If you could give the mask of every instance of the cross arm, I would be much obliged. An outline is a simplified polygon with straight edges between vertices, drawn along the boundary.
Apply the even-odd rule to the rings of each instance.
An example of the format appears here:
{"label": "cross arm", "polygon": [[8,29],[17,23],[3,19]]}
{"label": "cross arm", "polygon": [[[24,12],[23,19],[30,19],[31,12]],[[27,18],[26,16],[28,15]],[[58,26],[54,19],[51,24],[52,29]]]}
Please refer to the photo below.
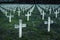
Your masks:
{"label": "cross arm", "polygon": [[16,23],[14,26],[15,28],[19,28],[19,27]]}
{"label": "cross arm", "polygon": [[26,24],[22,24],[22,27],[26,27]]}
{"label": "cross arm", "polygon": [[44,24],[48,24],[48,22],[46,21],[44,21]]}

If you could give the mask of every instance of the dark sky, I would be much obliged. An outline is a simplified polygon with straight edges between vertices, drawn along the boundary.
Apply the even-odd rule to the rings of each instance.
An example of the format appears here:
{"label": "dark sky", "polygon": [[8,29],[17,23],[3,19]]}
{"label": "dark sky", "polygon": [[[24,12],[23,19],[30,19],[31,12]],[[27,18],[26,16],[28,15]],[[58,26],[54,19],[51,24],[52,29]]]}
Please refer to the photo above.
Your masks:
{"label": "dark sky", "polygon": [[[9,1],[9,0],[6,0],[4,1],[4,0],[2,0],[2,1],[0,0],[0,3],[36,3],[37,5],[38,3],[42,3],[42,4],[54,4],[55,3],[58,4],[58,3],[60,4],[60,1],[59,0],[11,0]],[[6,2],[7,1],[7,2]]]}

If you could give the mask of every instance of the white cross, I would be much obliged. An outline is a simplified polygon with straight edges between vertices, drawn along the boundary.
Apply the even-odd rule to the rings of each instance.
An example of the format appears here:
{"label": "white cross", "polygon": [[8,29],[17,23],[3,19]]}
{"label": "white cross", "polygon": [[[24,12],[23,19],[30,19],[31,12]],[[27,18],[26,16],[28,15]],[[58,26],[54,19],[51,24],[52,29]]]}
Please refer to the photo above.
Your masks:
{"label": "white cross", "polygon": [[27,12],[28,13],[24,16],[27,16],[27,21],[29,21],[29,17],[31,16],[31,13]]}
{"label": "white cross", "polygon": [[53,12],[55,8],[56,7],[53,7]]}
{"label": "white cross", "polygon": [[29,11],[26,13],[30,13],[30,15],[33,13]]}
{"label": "white cross", "polygon": [[44,20],[45,11],[44,13],[44,10],[41,14],[42,16],[42,20]]}
{"label": "white cross", "polygon": [[18,12],[18,16],[20,16],[21,11],[20,10],[16,11]]}
{"label": "white cross", "polygon": [[48,24],[48,32],[50,32],[50,24],[53,24],[54,23],[53,20],[52,21],[50,17],[48,17],[48,21],[44,21],[44,24]]}
{"label": "white cross", "polygon": [[24,14],[25,9],[23,7],[22,10]]}
{"label": "white cross", "polygon": [[9,9],[11,11],[14,9],[11,9],[13,8]]}
{"label": "white cross", "polygon": [[52,9],[50,7],[49,12],[51,14]]}
{"label": "white cross", "polygon": [[54,12],[56,16],[55,16],[57,19],[57,16],[59,12],[60,11],[55,10],[57,11]]}
{"label": "white cross", "polygon": [[48,11],[48,7],[47,7],[44,9]]}
{"label": "white cross", "polygon": [[13,10],[14,14],[16,10]]}
{"label": "white cross", "polygon": [[26,24],[22,24],[22,20],[20,18],[19,22],[19,25],[16,25],[15,23],[15,28],[19,28],[19,38],[23,37],[22,36],[22,27],[26,27]]}
{"label": "white cross", "polygon": [[8,19],[9,17],[9,21],[10,23],[13,16],[14,18],[14,15],[11,15],[11,12],[10,15],[7,15]]}
{"label": "white cross", "polygon": [[5,12],[5,16],[7,16],[8,12]]}

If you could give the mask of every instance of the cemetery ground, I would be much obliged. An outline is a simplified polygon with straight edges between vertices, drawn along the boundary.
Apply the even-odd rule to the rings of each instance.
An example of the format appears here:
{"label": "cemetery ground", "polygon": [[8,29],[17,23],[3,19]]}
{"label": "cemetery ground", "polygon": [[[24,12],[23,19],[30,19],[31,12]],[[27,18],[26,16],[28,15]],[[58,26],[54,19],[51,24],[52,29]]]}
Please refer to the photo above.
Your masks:
{"label": "cemetery ground", "polygon": [[[26,12],[29,11],[34,5],[32,5],[29,9],[24,11],[24,14],[23,12],[20,7],[21,12],[19,17],[18,14],[17,10],[18,12],[18,6],[16,9],[15,14],[12,10],[11,12],[9,10],[3,7],[1,7],[1,4],[0,7],[1,8],[4,10],[8,11],[8,12],[7,16],[8,15],[11,13],[12,16],[13,14],[14,16],[11,20],[11,22],[9,22],[9,18],[6,17],[4,13],[6,12],[3,13],[1,9],[0,12],[0,40],[60,40],[60,13],[59,13],[57,18],[55,18],[55,14],[53,14],[53,10],[51,16],[48,11],[47,13],[47,10],[42,7],[40,6],[42,5],[39,6],[40,5],[36,5],[35,6],[32,12],[30,13],[32,13],[30,17],[29,16],[29,21],[27,21],[27,17],[24,15],[28,13]],[[23,27],[22,30],[22,36],[23,37],[19,38],[19,28],[15,29],[17,28],[14,28],[15,23],[16,24],[19,24],[19,19],[23,19],[22,20],[23,25],[25,22],[26,26],[27,27]],[[53,21],[57,23],[50,24],[51,28],[49,33],[47,30],[47,24],[44,24],[44,21],[48,19],[48,16],[50,16]],[[40,8],[44,10],[46,14],[44,20],[42,20],[42,15],[40,15],[40,13],[37,7],[38,6],[40,7]],[[55,10],[59,9],[59,5],[58,8]]]}

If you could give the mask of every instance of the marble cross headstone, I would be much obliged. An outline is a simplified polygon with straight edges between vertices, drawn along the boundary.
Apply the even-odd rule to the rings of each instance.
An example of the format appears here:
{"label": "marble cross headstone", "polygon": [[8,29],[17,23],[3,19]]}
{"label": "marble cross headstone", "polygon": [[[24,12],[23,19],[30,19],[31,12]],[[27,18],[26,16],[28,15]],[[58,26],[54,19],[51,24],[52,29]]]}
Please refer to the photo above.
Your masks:
{"label": "marble cross headstone", "polygon": [[53,12],[55,9],[55,7],[53,7]]}
{"label": "marble cross headstone", "polygon": [[26,12],[28,13],[24,16],[27,16],[27,21],[29,21],[29,16],[30,18],[31,14],[30,12]]}
{"label": "marble cross headstone", "polygon": [[25,25],[27,24],[22,24],[22,20],[20,18],[19,23],[19,25],[16,25],[15,23],[15,28],[19,28],[19,38],[23,37],[22,36],[22,28],[27,26]]}
{"label": "marble cross headstone", "polygon": [[11,12],[10,15],[7,15],[8,19],[9,17],[9,21],[10,23],[13,16],[14,18],[14,15],[11,15]]}
{"label": "marble cross headstone", "polygon": [[51,15],[52,10],[50,6],[49,12]]}
{"label": "marble cross headstone", "polygon": [[18,16],[20,16],[21,11],[20,10],[16,11],[18,12]]}
{"label": "marble cross headstone", "polygon": [[8,12],[5,12],[5,16],[7,16]]}
{"label": "marble cross headstone", "polygon": [[31,14],[30,15],[33,13],[30,11],[26,12]]}
{"label": "marble cross headstone", "polygon": [[13,10],[13,12],[14,14],[16,10]]}
{"label": "marble cross headstone", "polygon": [[55,16],[57,19],[57,16],[59,12],[60,11],[55,10],[57,11],[54,12],[56,16]]}
{"label": "marble cross headstone", "polygon": [[54,23],[53,20],[52,21],[50,17],[48,17],[48,21],[44,21],[44,24],[48,24],[48,32],[50,32],[50,24],[53,24]]}
{"label": "marble cross headstone", "polygon": [[22,8],[23,13],[24,13],[25,9],[26,8]]}
{"label": "marble cross headstone", "polygon": [[44,13],[44,10],[41,14],[42,16],[42,20],[44,20],[45,11]]}

